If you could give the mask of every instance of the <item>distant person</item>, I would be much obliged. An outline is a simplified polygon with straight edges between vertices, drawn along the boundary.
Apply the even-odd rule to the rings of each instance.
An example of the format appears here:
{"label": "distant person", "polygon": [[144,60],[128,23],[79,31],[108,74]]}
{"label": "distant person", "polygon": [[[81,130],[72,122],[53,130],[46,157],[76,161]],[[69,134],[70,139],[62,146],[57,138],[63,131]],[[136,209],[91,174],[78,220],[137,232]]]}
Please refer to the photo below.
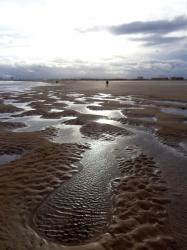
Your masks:
{"label": "distant person", "polygon": [[107,81],[106,79],[106,87],[108,87],[109,83],[108,79]]}

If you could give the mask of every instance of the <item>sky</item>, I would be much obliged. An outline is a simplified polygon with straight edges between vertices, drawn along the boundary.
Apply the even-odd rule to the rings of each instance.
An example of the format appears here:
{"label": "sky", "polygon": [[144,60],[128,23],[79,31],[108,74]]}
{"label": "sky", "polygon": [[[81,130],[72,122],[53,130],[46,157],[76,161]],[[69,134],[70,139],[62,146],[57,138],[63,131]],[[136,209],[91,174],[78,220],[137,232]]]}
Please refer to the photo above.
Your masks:
{"label": "sky", "polygon": [[43,79],[54,78],[134,78],[138,76],[146,77],[183,76],[187,78],[187,0],[92,0],[0,0],[0,77],[8,78],[10,77],[35,79],[39,78]]}

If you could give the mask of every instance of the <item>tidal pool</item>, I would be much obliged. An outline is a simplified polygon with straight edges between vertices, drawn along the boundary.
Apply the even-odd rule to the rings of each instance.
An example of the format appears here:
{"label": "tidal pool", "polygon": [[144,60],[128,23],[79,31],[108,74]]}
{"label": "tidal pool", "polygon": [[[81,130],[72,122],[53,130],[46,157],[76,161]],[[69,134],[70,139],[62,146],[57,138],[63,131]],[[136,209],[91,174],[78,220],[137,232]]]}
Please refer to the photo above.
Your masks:
{"label": "tidal pool", "polygon": [[22,154],[2,154],[4,155],[0,155],[0,165],[3,165],[15,160],[19,159],[20,158]]}
{"label": "tidal pool", "polygon": [[179,115],[187,117],[187,109],[172,108],[162,108],[161,111],[167,113],[174,114],[175,115]]}
{"label": "tidal pool", "polygon": [[39,131],[51,126],[54,126],[65,121],[72,119],[74,119],[74,117],[64,117],[59,119],[55,119],[41,118],[41,116],[40,115],[37,115],[33,116],[18,117],[10,119],[9,118],[9,122],[22,122],[26,124],[26,127],[18,128],[17,128],[12,131],[17,132],[28,132]]}
{"label": "tidal pool", "polygon": [[75,175],[68,181],[67,181],[44,201],[38,209],[34,217],[34,225],[39,233],[50,240],[59,242],[65,244],[78,244],[86,242],[92,238],[98,236],[106,230],[109,222],[110,222],[112,202],[111,197],[111,189],[110,182],[114,177],[119,176],[119,171],[116,167],[115,154],[109,153],[114,151],[114,144],[103,142],[93,142],[90,149],[85,153],[81,162],[82,168],[79,173]]}
{"label": "tidal pool", "polygon": [[123,118],[125,117],[120,110],[92,110],[87,107],[88,106],[100,106],[100,102],[93,102],[95,103],[85,104],[73,104],[68,106],[67,109],[74,110],[81,113],[86,114],[96,115],[101,116],[105,116],[109,118],[110,119],[118,119]]}
{"label": "tidal pool", "polygon": [[23,81],[0,81],[0,93],[10,93],[21,92],[25,92],[31,90],[33,87],[42,86],[48,85],[48,83],[42,82]]}
{"label": "tidal pool", "polygon": [[[80,171],[62,185],[54,192],[40,205],[35,214],[33,219],[34,227],[38,233],[49,240],[67,245],[74,245],[83,244],[97,238],[106,231],[111,219],[112,200],[111,199],[112,192],[111,187],[111,181],[115,178],[121,175],[117,159],[123,158],[127,160],[137,155],[142,152],[153,157],[162,170],[163,174],[167,176],[169,187],[177,186],[175,191],[180,190],[183,186],[184,181],[187,177],[187,171],[185,167],[187,159],[183,154],[168,146],[161,143],[154,135],[147,131],[138,130],[128,125],[124,125],[117,121],[106,119],[101,119],[96,122],[106,123],[126,128],[134,134],[132,136],[122,137],[118,137],[113,141],[101,141],[84,138],[79,131],[80,126],[58,125],[60,131],[53,139],[54,142],[63,143],[89,143],[90,149],[85,152],[81,161]],[[173,209],[177,209],[181,206],[183,206],[183,202],[179,199],[177,205]],[[176,165],[180,162],[180,167],[176,169]],[[183,176],[180,175],[181,171],[183,171]],[[69,136],[67,132],[69,129]]]}

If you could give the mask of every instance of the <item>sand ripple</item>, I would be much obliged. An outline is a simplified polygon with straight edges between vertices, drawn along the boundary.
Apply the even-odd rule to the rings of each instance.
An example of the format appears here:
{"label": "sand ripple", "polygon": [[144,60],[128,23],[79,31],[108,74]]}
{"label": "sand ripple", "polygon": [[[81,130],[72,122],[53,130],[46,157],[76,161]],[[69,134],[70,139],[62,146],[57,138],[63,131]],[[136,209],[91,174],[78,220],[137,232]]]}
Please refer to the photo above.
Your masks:
{"label": "sand ripple", "polygon": [[110,235],[103,240],[103,245],[108,249],[122,250],[124,247],[128,250],[135,249],[146,249],[173,250],[178,248],[171,232],[167,213],[165,205],[170,201],[164,198],[163,192],[167,189],[162,184],[159,171],[154,164],[153,160],[148,158],[146,155],[141,154],[141,155],[133,160],[126,161],[122,160],[120,162],[121,169],[125,176],[121,178],[116,179],[113,183],[115,195],[114,196],[114,208],[113,222],[109,228]]}
{"label": "sand ripple", "polygon": [[[94,237],[100,235],[106,227],[109,217],[108,211],[110,206],[110,199],[109,193],[103,191],[99,193],[99,189],[103,187],[94,185],[86,180],[84,183],[80,176],[80,178],[75,177],[60,187],[54,194],[50,196],[48,200],[43,203],[38,209],[34,218],[34,224],[38,232],[46,238],[52,241],[55,241],[64,244],[77,244],[84,243],[88,241]],[[88,188],[89,183],[90,187]]]}
{"label": "sand ripple", "polygon": [[27,154],[20,159],[9,164],[4,165],[1,166],[0,177],[0,198],[1,202],[0,207],[0,219],[1,223],[0,228],[0,249],[12,249],[40,249],[41,244],[44,244],[29,226],[30,224],[30,219],[36,208],[54,189],[60,186],[62,182],[66,181],[71,178],[74,173],[78,170],[78,162],[81,157],[81,153],[85,151],[87,147],[83,145],[73,144],[57,144],[51,143],[43,138],[39,133],[4,133],[0,134],[0,153],[6,152],[28,150]]}
{"label": "sand ripple", "polygon": [[80,130],[82,134],[88,137],[90,137],[94,139],[111,140],[115,139],[115,136],[126,136],[131,134],[130,132],[123,128],[118,127],[108,124],[103,124],[95,122],[91,122],[82,126]]}

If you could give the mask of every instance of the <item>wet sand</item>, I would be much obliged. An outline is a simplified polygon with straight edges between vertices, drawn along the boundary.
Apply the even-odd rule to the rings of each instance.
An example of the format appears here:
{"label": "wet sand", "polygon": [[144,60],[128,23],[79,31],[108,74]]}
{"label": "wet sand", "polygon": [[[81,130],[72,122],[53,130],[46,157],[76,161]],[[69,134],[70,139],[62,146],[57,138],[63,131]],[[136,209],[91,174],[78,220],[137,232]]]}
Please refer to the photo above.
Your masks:
{"label": "wet sand", "polygon": [[187,171],[185,167],[187,162],[187,152],[186,148],[187,136],[187,104],[186,100],[187,92],[187,85],[186,81],[158,82],[110,82],[107,89],[104,81],[63,81],[58,84],[52,83],[33,89],[34,83],[28,89],[16,87],[13,92],[0,91],[1,98],[0,139],[0,160],[4,161],[0,167],[0,249],[4,250],[49,249],[89,250],[120,249],[186,249],[187,221],[186,211],[187,203]]}

